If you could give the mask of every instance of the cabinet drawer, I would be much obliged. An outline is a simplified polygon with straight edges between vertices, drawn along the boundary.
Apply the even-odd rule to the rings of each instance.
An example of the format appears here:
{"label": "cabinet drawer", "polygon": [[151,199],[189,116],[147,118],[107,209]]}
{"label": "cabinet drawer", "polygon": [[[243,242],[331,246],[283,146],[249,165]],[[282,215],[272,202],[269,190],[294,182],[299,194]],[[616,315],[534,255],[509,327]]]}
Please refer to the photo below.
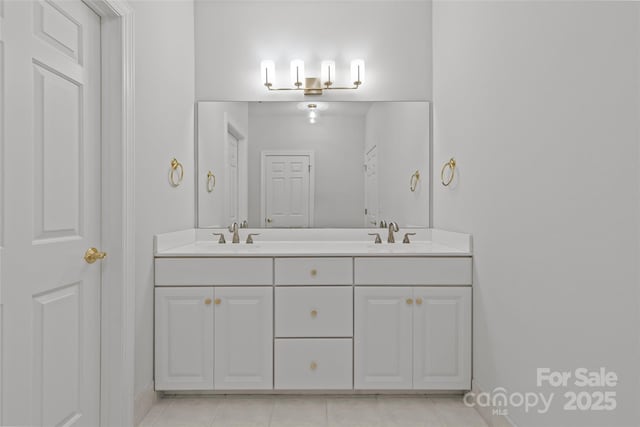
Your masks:
{"label": "cabinet drawer", "polygon": [[303,389],[307,390],[318,389],[336,390],[341,389],[352,389],[352,339],[277,339],[275,343],[275,389]]}
{"label": "cabinet drawer", "polygon": [[351,337],[353,333],[353,292],[352,287],[280,287],[275,290],[275,328],[277,337]]}
{"label": "cabinet drawer", "polygon": [[365,285],[472,285],[472,266],[471,257],[397,257],[391,258],[371,257],[369,258],[356,258],[354,262],[355,268],[355,283]]}
{"label": "cabinet drawer", "polygon": [[352,258],[348,257],[336,257],[334,258],[276,258],[275,263],[275,283],[278,285],[351,285],[353,281]]}
{"label": "cabinet drawer", "polygon": [[272,285],[273,272],[273,262],[271,258],[155,258],[155,286],[201,286],[222,285],[226,286],[233,285]]}

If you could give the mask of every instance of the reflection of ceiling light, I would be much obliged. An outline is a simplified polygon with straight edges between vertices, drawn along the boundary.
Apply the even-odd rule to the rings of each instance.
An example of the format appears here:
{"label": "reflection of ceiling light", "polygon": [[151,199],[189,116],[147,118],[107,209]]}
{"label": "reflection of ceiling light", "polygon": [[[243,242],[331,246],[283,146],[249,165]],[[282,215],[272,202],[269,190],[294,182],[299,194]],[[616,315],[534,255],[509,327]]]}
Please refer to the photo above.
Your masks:
{"label": "reflection of ceiling light", "polygon": [[309,116],[309,123],[311,124],[315,124],[316,122],[316,118],[318,117],[317,108],[318,110],[318,105],[313,103],[310,103],[306,106],[309,111],[308,118]]}
{"label": "reflection of ceiling light", "polygon": [[268,90],[273,91],[280,91],[303,90],[305,95],[322,95],[324,90],[332,90],[357,89],[364,83],[365,69],[364,60],[358,59],[351,61],[351,81],[354,86],[342,87],[332,87],[335,81],[336,72],[335,69],[335,61],[329,60],[322,61],[321,66],[321,77],[305,77],[305,67],[303,61],[298,59],[291,62],[290,67],[290,79],[293,87],[277,88],[272,87],[275,80],[275,63],[270,60],[263,60],[260,65],[261,71],[261,81]]}

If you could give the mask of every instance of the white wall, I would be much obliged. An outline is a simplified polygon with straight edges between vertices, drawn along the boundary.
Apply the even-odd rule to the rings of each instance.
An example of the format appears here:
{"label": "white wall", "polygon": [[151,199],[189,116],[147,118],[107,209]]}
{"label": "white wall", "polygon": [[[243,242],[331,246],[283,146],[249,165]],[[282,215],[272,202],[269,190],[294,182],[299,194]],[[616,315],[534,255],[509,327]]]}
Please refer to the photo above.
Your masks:
{"label": "white wall", "polygon": [[510,416],[520,426],[636,426],[640,417],[639,393],[638,294],[640,156],[638,148],[640,30],[638,3],[596,2],[434,2],[434,179],[439,180],[440,166],[453,155],[458,163],[458,179],[453,187],[434,186],[434,227],[474,233],[474,378],[486,392],[500,386],[510,391],[549,392],[536,387],[536,367],[564,370],[605,367],[618,373],[617,408],[614,412],[562,411],[564,389],[558,390],[550,413],[545,416],[510,408]]}
{"label": "white wall", "polygon": [[250,227],[260,227],[263,223],[260,216],[261,151],[266,150],[312,150],[315,154],[315,227],[361,227],[363,222],[364,196],[364,178],[362,169],[364,144],[364,115],[330,115],[321,113],[317,123],[311,125],[303,113],[297,120],[288,115],[255,114],[256,104],[251,103],[249,109],[249,132],[251,136],[249,147],[249,221]]}
{"label": "white wall", "polygon": [[[223,227],[228,226],[230,221],[225,215],[226,195],[228,185],[225,166],[227,157],[226,144],[228,130],[225,125],[225,117],[228,122],[245,137],[239,144],[238,162],[239,176],[238,187],[239,213],[240,223],[247,218],[247,148],[250,143],[248,131],[249,109],[247,102],[199,102],[198,107],[198,177],[199,181],[198,190],[198,227]],[[216,177],[216,184],[212,192],[207,192],[207,171],[212,171]]]}
{"label": "white wall", "polygon": [[[136,282],[135,391],[137,395],[151,387],[153,376],[153,236],[158,233],[189,228],[194,226],[194,188],[193,184],[194,156],[194,43],[193,4],[191,0],[175,1],[147,1],[131,1],[135,14],[135,54],[136,140]],[[184,165],[185,177],[182,185],[176,188],[170,186],[168,181],[169,163],[174,156]]]}
{"label": "white wall", "polygon": [[[387,222],[395,220],[400,226],[419,227],[429,227],[429,196],[430,184],[429,161],[429,145],[430,123],[429,104],[420,102],[388,102],[373,104],[366,116],[366,126],[365,153],[369,151],[373,146],[377,146],[378,167],[378,177],[379,219]],[[414,192],[410,192],[410,178],[417,169],[422,174]]]}
{"label": "white wall", "polygon": [[323,99],[362,100],[431,100],[431,2],[426,0],[400,1],[241,1],[196,0],[196,95],[198,100],[295,100],[303,98],[300,93],[268,93],[260,80],[260,60],[271,59],[276,62],[277,84],[288,84],[290,61],[297,58],[305,60],[306,69],[319,77],[320,62],[324,59],[336,60],[338,82],[349,83],[349,64],[352,59],[361,58],[366,61],[366,81],[358,91],[338,91],[323,95]]}

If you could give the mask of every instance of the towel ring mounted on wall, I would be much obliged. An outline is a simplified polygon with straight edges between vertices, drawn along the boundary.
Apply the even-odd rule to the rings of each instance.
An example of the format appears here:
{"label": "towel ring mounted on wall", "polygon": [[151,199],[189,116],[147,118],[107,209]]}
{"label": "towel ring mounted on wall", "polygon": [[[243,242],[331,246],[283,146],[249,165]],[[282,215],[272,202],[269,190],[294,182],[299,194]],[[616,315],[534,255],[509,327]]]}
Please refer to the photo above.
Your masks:
{"label": "towel ring mounted on wall", "polygon": [[215,174],[214,174],[210,171],[208,171],[207,176],[207,184],[206,189],[207,187],[207,192],[212,193],[216,185],[216,179]]}
{"label": "towel ring mounted on wall", "polygon": [[418,182],[420,178],[420,173],[417,169],[411,176],[410,181],[410,190],[411,192],[415,192]]}
{"label": "towel ring mounted on wall", "polygon": [[[455,175],[456,162],[454,158],[451,158],[448,162],[443,165],[441,172],[441,181],[444,186],[449,186],[453,180]],[[450,174],[448,180],[445,180],[445,179],[444,175],[447,168],[451,169],[450,170]]]}
{"label": "towel ring mounted on wall", "polygon": [[173,158],[170,164],[169,180],[172,186],[175,187],[179,186],[183,179],[184,175],[184,169],[181,163],[175,158]]}

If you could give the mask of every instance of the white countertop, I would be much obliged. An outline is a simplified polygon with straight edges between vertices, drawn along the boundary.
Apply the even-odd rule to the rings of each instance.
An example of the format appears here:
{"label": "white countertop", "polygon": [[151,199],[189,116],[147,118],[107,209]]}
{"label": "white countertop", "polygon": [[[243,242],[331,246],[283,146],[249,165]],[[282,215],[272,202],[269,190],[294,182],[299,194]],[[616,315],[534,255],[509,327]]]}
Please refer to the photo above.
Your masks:
{"label": "white countertop", "polygon": [[[298,257],[365,256],[369,257],[382,256],[471,256],[471,235],[431,229],[408,230],[417,233],[409,244],[401,244],[403,232],[395,234],[397,243],[374,244],[368,232],[379,232],[386,241],[386,231],[378,229],[320,230],[262,230],[240,229],[242,243],[236,244],[230,243],[230,232],[225,232],[227,243],[220,244],[212,237],[212,232],[222,232],[218,229],[192,229],[179,232],[157,235],[155,241],[155,257]],[[254,244],[243,243],[248,232],[262,233],[254,238]]]}

